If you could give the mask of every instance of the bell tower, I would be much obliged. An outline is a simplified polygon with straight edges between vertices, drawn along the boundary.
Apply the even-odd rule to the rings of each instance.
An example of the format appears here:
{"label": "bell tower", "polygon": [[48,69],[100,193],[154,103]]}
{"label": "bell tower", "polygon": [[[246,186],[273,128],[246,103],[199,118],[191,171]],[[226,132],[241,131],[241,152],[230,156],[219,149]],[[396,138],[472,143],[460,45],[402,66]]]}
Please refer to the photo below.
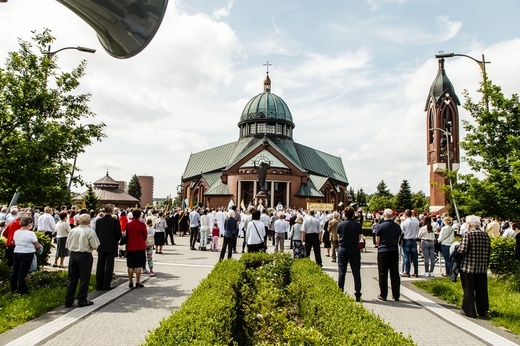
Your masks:
{"label": "bell tower", "polygon": [[460,102],[455,92],[452,84],[446,74],[444,67],[444,59],[437,60],[439,65],[437,75],[430,89],[425,107],[426,115],[426,137],[427,163],[430,169],[430,210],[444,212],[447,208],[447,199],[445,194],[441,187],[450,183],[446,175],[446,170],[453,171],[457,171],[460,166],[459,129],[459,123],[458,106],[460,106]]}

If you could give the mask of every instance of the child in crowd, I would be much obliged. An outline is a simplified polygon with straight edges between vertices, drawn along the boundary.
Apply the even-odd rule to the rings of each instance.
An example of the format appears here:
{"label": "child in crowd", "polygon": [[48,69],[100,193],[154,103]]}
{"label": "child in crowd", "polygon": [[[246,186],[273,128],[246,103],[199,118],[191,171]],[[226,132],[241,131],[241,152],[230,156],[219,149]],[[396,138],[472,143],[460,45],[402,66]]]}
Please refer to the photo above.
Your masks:
{"label": "child in crowd", "polygon": [[147,235],[146,244],[146,251],[147,261],[149,269],[149,271],[148,271],[145,266],[143,273],[148,273],[152,276],[156,275],[155,274],[153,270],[153,253],[155,238],[155,230],[153,227],[153,221],[150,217],[146,221],[147,231],[148,237]]}
{"label": "child in crowd", "polygon": [[218,227],[218,223],[216,222],[214,222],[214,226],[212,230],[212,240],[213,238],[212,247],[212,251],[219,251],[218,248],[218,242],[220,233],[220,229]]}

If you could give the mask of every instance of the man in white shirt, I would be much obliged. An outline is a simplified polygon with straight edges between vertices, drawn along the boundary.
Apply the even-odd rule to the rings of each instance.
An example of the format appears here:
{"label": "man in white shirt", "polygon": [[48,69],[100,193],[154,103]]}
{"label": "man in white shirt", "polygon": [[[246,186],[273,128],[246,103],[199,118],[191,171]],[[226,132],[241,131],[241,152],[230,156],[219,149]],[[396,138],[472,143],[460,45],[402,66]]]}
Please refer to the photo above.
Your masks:
{"label": "man in white shirt", "polygon": [[510,225],[509,222],[505,221],[502,227],[503,231],[502,232],[502,237],[507,238],[515,238],[516,234],[516,233]]}
{"label": "man in white shirt", "polygon": [[278,252],[279,250],[283,252],[284,250],[284,242],[288,228],[289,224],[285,219],[285,215],[281,213],[280,215],[279,213],[279,219],[274,222],[275,238],[275,252]]}
{"label": "man in white shirt", "polygon": [[414,271],[413,276],[417,277],[418,273],[418,262],[417,241],[416,241],[419,229],[419,221],[415,218],[413,218],[411,210],[407,209],[404,213],[406,219],[402,222],[401,227],[403,240],[402,244],[403,252],[403,256],[405,267],[405,271],[400,276],[406,277],[410,277],[411,263],[413,263]]}
{"label": "man in white shirt", "polygon": [[38,221],[38,231],[44,232],[46,236],[52,237],[52,235],[56,232],[55,225],[56,224],[54,218],[51,214],[52,210],[48,205],[44,210],[43,214],[39,216]]}
{"label": "man in white shirt", "polygon": [[199,233],[200,217],[199,210],[199,206],[195,206],[192,212],[191,211],[189,215],[190,225],[190,249],[192,250],[196,250],[195,244],[196,245],[197,234]]}
{"label": "man in white shirt", "polygon": [[77,297],[78,303],[78,307],[85,307],[93,304],[93,302],[87,300],[90,279],[93,263],[93,258],[92,251],[97,249],[100,244],[100,242],[95,231],[89,227],[91,217],[87,214],[81,214],[78,220],[79,226],[72,229],[68,235],[66,243],[66,247],[70,250],[70,254],[68,274],[68,280],[65,301],[65,307],[73,307],[74,296],[78,282],[80,283]]}
{"label": "man in white shirt", "polygon": [[314,250],[316,263],[321,267],[322,265],[321,251],[320,246],[322,242],[322,234],[320,225],[319,220],[314,217],[315,213],[314,210],[310,210],[309,215],[304,221],[302,225],[302,240],[305,244],[306,252],[306,257],[310,256],[311,247]]}

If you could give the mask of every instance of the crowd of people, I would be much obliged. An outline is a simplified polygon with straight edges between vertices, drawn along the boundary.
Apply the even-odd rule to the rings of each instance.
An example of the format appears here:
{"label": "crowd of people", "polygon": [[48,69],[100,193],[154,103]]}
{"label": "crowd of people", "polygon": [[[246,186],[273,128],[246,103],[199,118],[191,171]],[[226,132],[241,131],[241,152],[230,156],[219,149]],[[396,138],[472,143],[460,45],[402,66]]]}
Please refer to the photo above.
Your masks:
{"label": "crowd of people", "polygon": [[[387,301],[389,275],[392,298],[398,302],[400,295],[400,277],[433,277],[436,264],[441,255],[444,261],[443,276],[460,275],[464,292],[463,313],[469,317],[484,316],[489,308],[487,296],[487,271],[490,253],[490,237],[516,237],[516,257],[520,260],[518,224],[496,219],[482,219],[471,215],[458,221],[445,214],[429,213],[419,214],[411,209],[398,213],[390,209],[367,215],[361,209],[355,210],[349,206],[340,211],[328,212],[285,208],[280,204],[272,209],[249,207],[242,210],[236,206],[209,209],[198,205],[188,209],[175,208],[169,211],[132,209],[120,210],[108,204],[98,213],[76,208],[56,210],[46,206],[41,214],[37,209],[2,208],[0,215],[0,226],[6,241],[8,264],[13,267],[10,286],[13,292],[28,293],[25,280],[34,255],[41,247],[32,231],[38,230],[53,238],[56,245],[54,268],[65,268],[64,261],[68,256],[68,283],[65,305],[70,308],[76,298],[80,307],[94,304],[87,299],[89,279],[93,264],[92,251],[97,250],[96,290],[111,290],[115,256],[126,257],[129,289],[142,288],[141,273],[154,275],[153,254],[163,254],[163,246],[170,244],[175,245],[174,236],[189,236],[190,250],[208,251],[220,252],[219,260],[230,259],[237,250],[237,239],[242,238],[241,253],[267,251],[268,245],[272,246],[274,252],[284,252],[288,248],[294,258],[309,257],[314,251],[314,261],[322,267],[321,246],[325,248],[326,257],[331,257],[331,263],[338,263],[338,286],[344,291],[346,271],[349,264],[353,277],[356,302],[361,300],[361,253],[366,245],[362,230],[363,219],[372,219],[373,241],[377,251],[380,293],[378,299]],[[424,271],[419,275],[419,255],[424,259]],[[78,282],[79,290],[74,298]]]}

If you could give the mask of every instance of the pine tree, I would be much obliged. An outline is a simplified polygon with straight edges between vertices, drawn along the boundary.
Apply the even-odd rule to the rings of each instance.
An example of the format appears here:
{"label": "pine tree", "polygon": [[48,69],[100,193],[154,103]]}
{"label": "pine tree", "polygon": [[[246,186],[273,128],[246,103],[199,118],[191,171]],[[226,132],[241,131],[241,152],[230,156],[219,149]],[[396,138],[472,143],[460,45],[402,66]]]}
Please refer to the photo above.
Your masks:
{"label": "pine tree", "polygon": [[128,185],[128,189],[127,193],[140,201],[141,199],[142,194],[142,190],[138,177],[134,174],[131,179]]}
{"label": "pine tree", "polygon": [[88,210],[93,210],[97,213],[99,211],[100,207],[100,202],[96,195],[95,194],[93,188],[91,184],[90,184],[88,185],[87,186],[87,191],[83,198],[83,203]]}
{"label": "pine tree", "polygon": [[400,189],[396,196],[395,203],[395,208],[399,211],[403,211],[407,209],[412,209],[414,205],[413,204],[412,195],[411,191],[410,186],[407,180],[403,180],[401,184]]}
{"label": "pine tree", "polygon": [[381,180],[381,181],[377,186],[377,190],[375,194],[376,196],[381,197],[391,197],[392,195],[385,182],[383,181],[385,180]]}
{"label": "pine tree", "polygon": [[359,207],[362,207],[367,205],[367,195],[362,188],[358,190],[356,194],[356,200],[358,204]]}

